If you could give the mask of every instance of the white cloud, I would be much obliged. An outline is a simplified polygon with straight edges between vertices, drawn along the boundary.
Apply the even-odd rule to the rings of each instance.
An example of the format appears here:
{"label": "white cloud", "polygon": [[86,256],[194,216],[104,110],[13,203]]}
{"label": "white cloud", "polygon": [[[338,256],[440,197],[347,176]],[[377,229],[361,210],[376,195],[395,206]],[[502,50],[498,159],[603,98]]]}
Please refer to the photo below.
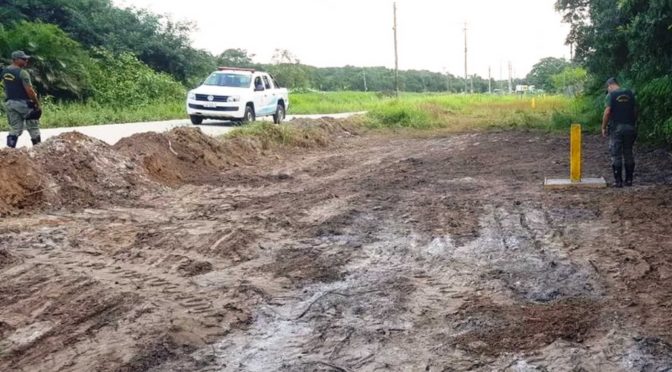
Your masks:
{"label": "white cloud", "polygon": [[[268,62],[275,48],[288,48],[305,63],[318,66],[393,66],[392,0],[290,0],[280,1],[258,0],[115,0],[115,5],[133,6],[168,15],[177,20],[191,20],[199,26],[192,36],[194,46],[218,53],[229,48],[244,48],[255,54],[260,62]],[[486,76],[491,65],[493,77],[499,77],[500,63],[505,77],[508,63],[511,59],[517,76],[524,76],[539,59],[549,56],[569,57],[569,50],[563,43],[569,29],[554,10],[554,0],[398,0],[400,68],[442,71],[445,66],[452,74],[460,75],[464,73],[463,36],[464,20],[469,24],[470,72]]]}

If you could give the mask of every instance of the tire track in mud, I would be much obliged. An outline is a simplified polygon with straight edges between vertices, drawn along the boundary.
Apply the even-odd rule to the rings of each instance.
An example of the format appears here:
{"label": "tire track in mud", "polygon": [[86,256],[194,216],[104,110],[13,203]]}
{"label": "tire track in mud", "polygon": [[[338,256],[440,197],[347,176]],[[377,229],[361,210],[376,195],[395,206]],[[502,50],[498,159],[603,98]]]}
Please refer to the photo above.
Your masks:
{"label": "tire track in mud", "polygon": [[[459,312],[472,296],[490,297],[511,303],[511,298],[542,303],[584,297],[589,304],[577,303],[580,308],[595,310],[592,304],[601,296],[594,291],[599,285],[591,266],[578,266],[538,239],[535,231],[552,231],[541,215],[523,207],[516,213],[508,213],[503,208],[489,207],[481,220],[481,231],[478,238],[461,246],[455,244],[450,235],[431,239],[391,220],[359,212],[346,228],[349,233],[371,230],[365,227],[369,220],[383,221],[372,244],[363,244],[361,257],[356,257],[343,268],[347,276],[340,281],[303,287],[286,296],[297,300],[282,305],[262,306],[254,324],[243,333],[234,334],[216,347],[215,355],[221,360],[217,368],[228,371],[297,370],[311,371],[318,366],[335,366],[349,370],[375,370],[379,368],[418,369],[440,362],[436,355],[445,352],[447,364],[455,356],[455,349],[450,349],[460,337],[489,325],[446,320]],[[517,282],[526,274],[535,279],[533,283]],[[554,341],[554,329],[550,329],[548,343]],[[388,350],[403,351],[402,355],[396,355]],[[354,240],[364,240],[361,235]],[[543,293],[535,288],[545,288]]]}
{"label": "tire track in mud", "polygon": [[[185,263],[203,262],[213,257],[183,249],[178,243],[172,250],[146,249],[153,244],[136,231],[150,231],[154,223],[140,223],[134,214],[153,215],[142,210],[128,211],[92,211],[78,215],[66,215],[51,228],[41,228],[38,235],[9,229],[11,234],[3,236],[3,243],[12,243],[14,255],[23,262],[2,273],[7,282],[0,284],[0,292],[6,295],[22,293],[32,297],[23,296],[14,298],[17,308],[31,309],[29,313],[9,320],[13,324],[34,324],[28,328],[12,330],[19,335],[0,346],[5,355],[0,355],[0,365],[18,369],[29,364],[34,371],[71,370],[109,370],[121,364],[132,370],[140,365],[150,366],[163,363],[179,355],[172,351],[162,354],[167,360],[156,360],[156,350],[162,349],[167,343],[178,349],[181,342],[187,345],[204,345],[220,338],[232,328],[247,322],[248,317],[245,305],[231,306],[231,299],[226,296],[213,296],[213,290],[193,280],[192,275],[182,269]],[[59,312],[53,315],[45,312],[52,296],[63,297],[59,302],[72,302],[71,308],[77,308],[77,302],[114,309],[109,315],[90,314],[91,322],[101,324],[92,330],[85,325],[66,323],[56,320],[38,323],[30,319],[58,318]],[[108,342],[100,346],[107,354],[86,347],[88,337],[100,337],[110,332]],[[49,347],[35,347],[41,344],[62,344],[74,350],[86,350],[72,354],[66,349],[57,352]],[[39,361],[40,355],[53,351],[54,361]],[[53,331],[66,326],[72,327],[66,335]],[[238,289],[223,288],[224,293],[235,293]],[[30,282],[34,277],[43,278],[44,282]],[[37,334],[36,338],[26,338],[21,334]],[[118,221],[100,230],[110,220]],[[46,301],[47,305],[35,308],[41,301]],[[134,357],[129,357],[130,350],[137,350]],[[11,314],[12,308],[5,308],[3,312]],[[45,330],[40,332],[39,324],[44,324]],[[199,236],[198,231],[192,231],[193,236]],[[33,224],[29,219],[22,223]]]}

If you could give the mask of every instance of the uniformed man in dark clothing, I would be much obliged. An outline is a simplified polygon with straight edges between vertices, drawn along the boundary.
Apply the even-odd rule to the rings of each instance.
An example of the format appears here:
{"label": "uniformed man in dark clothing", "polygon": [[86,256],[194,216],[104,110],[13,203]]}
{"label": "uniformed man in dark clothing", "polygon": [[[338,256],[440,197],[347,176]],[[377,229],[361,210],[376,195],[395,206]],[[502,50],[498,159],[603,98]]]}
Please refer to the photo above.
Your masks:
{"label": "uniformed man in dark clothing", "polygon": [[24,69],[28,63],[30,56],[26,55],[23,51],[16,51],[11,54],[12,61],[11,65],[3,69],[0,75],[4,84],[5,94],[5,104],[10,130],[7,140],[7,146],[11,148],[15,148],[19,137],[25,128],[29,133],[34,146],[41,142],[41,138],[39,128],[39,120],[30,118],[31,111],[40,109],[40,104],[36,93],[32,86],[31,79],[29,73]]}
{"label": "uniformed man in dark clothing", "polygon": [[607,86],[608,94],[606,100],[606,107],[603,118],[602,129],[602,133],[604,137],[609,137],[609,146],[612,159],[612,167],[615,180],[614,187],[621,188],[624,184],[622,176],[624,165],[625,169],[625,186],[632,186],[633,182],[635,165],[633,150],[634,145],[637,135],[637,107],[634,93],[628,89],[621,88],[616,79],[610,78],[607,82]]}

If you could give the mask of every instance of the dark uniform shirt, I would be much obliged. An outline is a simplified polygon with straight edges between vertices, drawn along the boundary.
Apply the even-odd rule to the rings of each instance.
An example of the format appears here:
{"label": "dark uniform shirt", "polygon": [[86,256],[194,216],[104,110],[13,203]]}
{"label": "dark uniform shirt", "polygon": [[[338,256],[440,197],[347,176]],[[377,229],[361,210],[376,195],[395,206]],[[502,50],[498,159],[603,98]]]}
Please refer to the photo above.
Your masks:
{"label": "dark uniform shirt", "polygon": [[607,107],[611,107],[611,114],[610,119],[613,123],[620,124],[630,124],[634,125],[636,121],[636,116],[635,112],[636,102],[634,94],[630,89],[620,89],[610,93],[607,97],[606,102]]}
{"label": "dark uniform shirt", "polygon": [[31,80],[27,71],[23,69],[13,66],[9,66],[2,70],[1,74],[4,85],[6,100],[22,100],[27,101],[29,98],[26,92],[24,85],[31,85]]}

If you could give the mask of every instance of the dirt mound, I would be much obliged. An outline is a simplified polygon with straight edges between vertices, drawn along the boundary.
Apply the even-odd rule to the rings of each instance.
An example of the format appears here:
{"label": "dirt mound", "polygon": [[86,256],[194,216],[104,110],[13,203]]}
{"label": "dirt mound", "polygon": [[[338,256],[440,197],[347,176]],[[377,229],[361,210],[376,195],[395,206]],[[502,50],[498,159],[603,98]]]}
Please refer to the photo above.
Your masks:
{"label": "dirt mound", "polygon": [[296,128],[303,130],[304,142],[299,147],[325,146],[337,139],[357,135],[361,133],[362,122],[361,118],[356,117],[345,119],[336,119],[328,117],[313,119],[295,118],[287,123]]}
{"label": "dirt mound", "polygon": [[58,190],[58,203],[70,207],[89,207],[98,205],[102,200],[109,202],[115,201],[122,202],[136,196],[141,186],[149,183],[147,178],[141,170],[137,170],[135,164],[127,157],[119,153],[105,143],[77,132],[68,132],[51,139],[35,149],[34,157],[42,172],[50,177],[52,182]]}
{"label": "dirt mound", "polygon": [[38,164],[28,155],[27,151],[21,150],[10,150],[4,149],[0,151],[0,216],[7,214],[15,210],[20,209],[29,208],[39,203],[42,199],[42,191],[47,180],[42,176],[38,170]]}
{"label": "dirt mound", "polygon": [[221,180],[220,171],[237,165],[244,162],[247,156],[256,153],[254,144],[242,140],[226,144],[206,135],[198,128],[177,128],[165,133],[142,133],[123,139],[113,147],[143,166],[152,179],[167,185],[175,186],[187,183],[200,184],[212,183]]}
{"label": "dirt mound", "polygon": [[[124,204],[135,199],[145,189],[158,187],[157,183],[173,187],[188,184],[210,184],[221,183],[227,175],[222,172],[241,165],[252,164],[271,148],[263,139],[252,136],[236,137],[221,141],[204,134],[199,128],[180,127],[165,133],[142,133],[123,139],[113,146],[76,132],[69,132],[50,139],[41,145],[29,150],[0,151],[0,216],[26,210],[66,207],[72,208],[93,207],[106,203]],[[294,120],[285,125],[301,129],[301,133],[291,145],[296,148],[306,148],[329,145],[335,138],[351,136],[357,132],[357,119],[342,120],[329,118]]]}
{"label": "dirt mound", "polygon": [[122,204],[138,195],[143,187],[152,183],[142,169],[138,169],[130,159],[103,142],[76,132],[68,132],[48,140],[41,145],[29,150],[0,150],[0,216],[23,210],[31,210],[49,207],[93,207],[105,202]]}

